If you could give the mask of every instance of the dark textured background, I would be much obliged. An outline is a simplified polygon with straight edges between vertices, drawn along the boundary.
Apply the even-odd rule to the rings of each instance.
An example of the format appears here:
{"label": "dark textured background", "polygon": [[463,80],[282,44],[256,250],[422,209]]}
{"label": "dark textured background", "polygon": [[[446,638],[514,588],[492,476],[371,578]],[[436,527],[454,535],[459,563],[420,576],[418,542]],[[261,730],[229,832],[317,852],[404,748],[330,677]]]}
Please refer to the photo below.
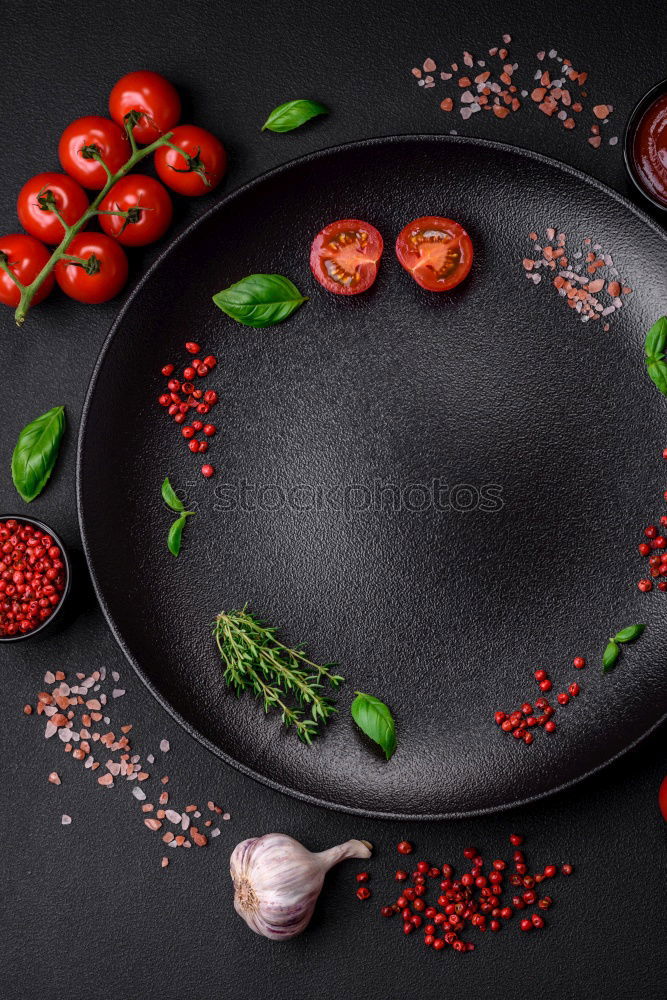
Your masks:
{"label": "dark textured background", "polygon": [[[530,809],[474,821],[407,826],[335,815],[275,794],[224,766],[177,729],[130,673],[87,589],[81,586],[71,627],[42,646],[30,643],[0,648],[4,684],[0,824],[1,850],[0,953],[4,960],[0,995],[15,1000],[153,1000],[317,996],[393,1000],[406,994],[425,1000],[460,991],[475,1000],[525,989],[560,999],[662,997],[667,976],[664,907],[665,834],[656,806],[656,789],[665,770],[663,731],[594,779]],[[514,142],[566,160],[626,193],[620,147],[591,150],[580,129],[568,134],[535,112],[498,122],[478,115],[468,123],[452,122],[437,109],[439,89],[423,94],[408,73],[413,64],[495,44],[504,30],[513,34],[512,55],[527,66],[538,48],[553,46],[591,73],[590,95],[614,104],[614,135],[641,94],[662,75],[665,27],[651,4],[627,4],[616,12],[573,3],[508,5],[475,4],[459,10],[441,5],[264,3],[252,0],[241,5],[82,4],[17,3],[3,13],[0,148],[5,181],[0,190],[0,215],[6,232],[15,229],[14,198],[22,181],[39,170],[56,168],[55,143],[64,124],[83,113],[103,113],[109,87],[124,71],[141,66],[162,71],[187,95],[185,115],[221,134],[232,157],[227,189],[278,163],[317,148],[364,136],[449,129]],[[574,861],[578,875],[553,887],[557,901],[545,934],[522,936],[515,925],[494,939],[478,937],[478,951],[465,957],[424,953],[419,940],[407,939],[354,900],[349,866],[334,873],[310,934],[281,947],[252,937],[231,910],[226,856],[238,839],[272,829],[285,830],[317,849],[353,835],[368,837],[379,846],[376,881],[394,858],[387,852],[400,836],[411,835],[425,855],[450,860],[470,840],[488,854],[500,851],[511,828],[526,832],[531,858]],[[122,788],[103,795],[89,776],[42,739],[38,725],[20,713],[48,668],[89,670],[102,662],[122,672],[127,690],[122,715],[138,725],[142,750],[170,737],[172,786],[189,799],[217,798],[233,815],[212,847],[175,858],[166,873],[159,870],[160,845],[136,819],[136,804]],[[0,316],[4,384],[0,468],[7,470],[15,436],[28,419],[58,402],[66,402],[71,425],[56,479],[30,510],[58,529],[76,552],[79,548],[74,501],[75,430],[90,371],[118,304],[88,309],[54,297],[17,332],[7,311]],[[256,125],[278,101],[308,94],[334,108],[330,118],[291,136],[260,135]],[[0,475],[0,510],[19,508],[7,471]],[[176,226],[182,226],[208,206],[205,200],[180,205]],[[60,789],[46,784],[46,774],[56,766],[64,780]],[[59,826],[63,811],[74,816],[71,827]],[[127,414],[128,449],[132,446],[132,414]]]}

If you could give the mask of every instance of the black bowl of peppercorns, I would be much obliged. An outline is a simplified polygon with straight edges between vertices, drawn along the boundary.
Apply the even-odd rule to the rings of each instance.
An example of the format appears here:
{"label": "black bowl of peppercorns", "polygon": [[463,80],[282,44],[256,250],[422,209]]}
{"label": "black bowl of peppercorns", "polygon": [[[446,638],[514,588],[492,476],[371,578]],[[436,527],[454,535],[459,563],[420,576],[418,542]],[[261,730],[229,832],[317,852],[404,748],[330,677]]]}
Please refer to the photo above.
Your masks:
{"label": "black bowl of peppercorns", "polygon": [[49,631],[61,612],[70,590],[71,568],[67,553],[59,537],[46,525],[34,519],[19,515],[0,516],[0,642],[10,642],[45,634]]}

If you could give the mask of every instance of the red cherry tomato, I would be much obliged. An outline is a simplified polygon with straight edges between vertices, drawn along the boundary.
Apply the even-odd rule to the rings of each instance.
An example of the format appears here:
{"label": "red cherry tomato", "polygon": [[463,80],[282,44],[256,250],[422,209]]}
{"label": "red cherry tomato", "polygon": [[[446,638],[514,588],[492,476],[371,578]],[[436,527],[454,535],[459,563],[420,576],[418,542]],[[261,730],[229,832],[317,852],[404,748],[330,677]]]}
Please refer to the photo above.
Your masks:
{"label": "red cherry tomato", "polygon": [[131,153],[130,143],[125,132],[114,122],[109,119],[98,116],[87,116],[75,120],[65,129],[60,138],[58,152],[60,161],[66,172],[86,188],[98,190],[103,188],[107,181],[107,175],[101,163],[93,158],[88,158],[81,152],[86,147],[95,146],[113,174],[126,162]]}
{"label": "red cherry tomato", "polygon": [[178,193],[189,196],[197,196],[210,192],[218,185],[226,170],[227,156],[225,149],[218,139],[208,131],[193,125],[182,125],[175,128],[170,142],[185,152],[186,156],[167,146],[159,147],[155,153],[155,168],[162,182]]}
{"label": "red cherry tomato", "polygon": [[47,207],[48,192],[52,193],[58,212],[68,225],[75,223],[88,208],[88,198],[82,187],[68,175],[49,172],[37,174],[25,183],[19,194],[17,201],[17,212],[20,223],[27,232],[49,244],[60,243],[64,235],[63,226],[56,214]]}
{"label": "red cherry tomato", "polygon": [[114,86],[109,97],[109,110],[112,118],[119,126],[124,127],[124,118],[130,111],[140,111],[142,116],[134,127],[133,135],[139,143],[146,144],[154,141],[177,124],[181,113],[181,103],[178,93],[171,83],[159,74],[149,71],[135,71],[124,76]]}
{"label": "red cherry tomato", "polygon": [[100,210],[104,212],[122,211],[130,213],[127,219],[117,215],[100,214],[99,221],[103,231],[125,246],[142,246],[153,242],[161,237],[169,227],[173,214],[172,201],[164,186],[152,177],[138,174],[130,174],[117,182],[111,189],[100,205]]}
{"label": "red cherry tomato", "polygon": [[459,223],[447,218],[429,216],[415,219],[402,230],[397,239],[396,250],[399,261],[421,287],[431,291],[446,291],[455,287],[465,279],[470,271],[473,259],[473,248],[469,235]]}
{"label": "red cherry tomato", "polygon": [[379,261],[383,251],[383,240],[378,230],[368,223],[353,218],[332,222],[319,232],[313,242],[310,255],[310,264],[313,274],[319,283],[330,292],[343,295],[359,294],[369,288],[376,279]]}
{"label": "red cherry tomato", "polygon": [[[0,254],[4,255],[11,271],[24,285],[28,285],[35,279],[49,259],[50,254],[47,248],[31,235],[19,234],[13,234],[0,238]],[[4,269],[0,271],[0,302],[13,307],[18,306],[20,301],[20,291]],[[53,272],[45,280],[35,294],[31,304],[35,305],[46,298],[53,289],[54,281]]]}
{"label": "red cherry tomato", "polygon": [[81,302],[95,304],[104,302],[114,297],[125,285],[128,274],[128,263],[125,253],[115,240],[104,234],[96,233],[80,233],[73,238],[68,248],[67,254],[88,261],[88,268],[65,260],[59,261],[54,268],[56,280],[61,289],[70,297]]}
{"label": "red cherry tomato", "polygon": [[667,775],[661,783],[659,791],[659,807],[664,820],[667,822]]}

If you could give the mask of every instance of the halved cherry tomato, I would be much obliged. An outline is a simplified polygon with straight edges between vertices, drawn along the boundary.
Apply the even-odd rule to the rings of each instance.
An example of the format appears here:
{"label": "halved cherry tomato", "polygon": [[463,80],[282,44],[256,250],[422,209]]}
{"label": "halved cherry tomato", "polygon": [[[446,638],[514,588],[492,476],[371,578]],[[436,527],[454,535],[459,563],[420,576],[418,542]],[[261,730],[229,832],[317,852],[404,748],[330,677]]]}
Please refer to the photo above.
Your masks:
{"label": "halved cherry tomato", "polygon": [[129,213],[127,218],[111,214],[100,214],[99,221],[103,231],[125,246],[141,246],[146,245],[160,238],[169,227],[173,214],[172,201],[165,187],[152,177],[138,174],[130,174],[116,182],[100,205],[100,212],[109,212],[120,211]]}
{"label": "halved cherry tomato", "polygon": [[147,144],[154,141],[177,124],[181,113],[181,103],[178,93],[171,83],[159,74],[149,71],[135,71],[124,76],[114,86],[109,97],[109,108],[112,119],[120,126],[124,128],[124,118],[130,111],[139,111],[142,116],[134,127],[133,134],[138,143]]}
{"label": "halved cherry tomato", "polygon": [[473,259],[473,249],[471,240],[465,229],[458,223],[448,218],[429,216],[415,219],[402,230],[397,239],[396,252],[400,262],[422,288],[432,291],[446,291],[455,287],[465,279],[470,271]]}
{"label": "halved cherry tomato", "polygon": [[49,192],[51,192],[59,214],[69,226],[75,223],[88,208],[88,198],[82,187],[68,175],[51,172],[44,172],[36,175],[26,182],[19,193],[17,201],[17,212],[20,223],[27,232],[48,244],[59,244],[64,236],[64,229],[56,213],[48,208]]}
{"label": "halved cherry tomato", "polygon": [[310,265],[314,276],[325,289],[336,294],[347,295],[358,294],[368,289],[376,279],[379,261],[383,251],[383,238],[376,228],[367,223],[353,218],[331,223],[319,232],[312,243],[310,258]]}
{"label": "halved cherry tomato", "polygon": [[[200,127],[191,125],[181,125],[174,128],[170,143],[178,148],[174,149],[169,146],[159,146],[154,155],[155,169],[163,183],[176,192],[188,196],[198,196],[212,191],[219,183],[225,172],[227,161],[227,155],[223,145],[213,134]],[[179,149],[186,155],[179,153]]]}
{"label": "halved cherry tomato", "polygon": [[667,775],[661,783],[659,790],[659,807],[664,820],[667,822]]}
{"label": "halved cherry tomato", "polygon": [[102,189],[107,182],[107,174],[102,164],[97,160],[84,155],[81,151],[86,147],[95,147],[113,174],[117,172],[130,156],[131,150],[130,143],[124,130],[111,120],[100,116],[85,116],[74,121],[64,130],[59,141],[58,154],[61,163],[66,172],[86,188],[98,190]]}
{"label": "halved cherry tomato", "polygon": [[128,262],[124,251],[115,240],[104,234],[96,233],[80,233],[71,240],[67,252],[68,256],[79,258],[89,263],[88,267],[62,259],[57,263],[54,270],[57,283],[70,298],[86,303],[96,304],[104,302],[114,297],[124,287],[128,274]]}
{"label": "halved cherry tomato", "polygon": [[[12,234],[0,238],[0,254],[3,254],[11,271],[23,285],[29,285],[37,276],[51,257],[47,248],[31,235],[21,234]],[[0,302],[13,307],[18,306],[20,301],[20,291],[5,270],[0,269]],[[54,282],[53,273],[50,273],[33,297],[32,304],[37,304],[49,295],[53,288]]]}

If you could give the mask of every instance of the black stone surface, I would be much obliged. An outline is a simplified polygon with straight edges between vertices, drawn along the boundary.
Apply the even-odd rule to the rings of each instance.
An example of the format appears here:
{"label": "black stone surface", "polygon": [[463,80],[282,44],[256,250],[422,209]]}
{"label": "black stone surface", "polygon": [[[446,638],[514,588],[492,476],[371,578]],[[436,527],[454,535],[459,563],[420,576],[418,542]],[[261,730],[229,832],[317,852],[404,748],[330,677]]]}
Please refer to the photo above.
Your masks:
{"label": "black stone surface", "polygon": [[[666,838],[655,800],[665,768],[664,729],[590,781],[528,808],[463,822],[416,823],[364,820],[308,806],[270,790],[216,760],[171,721],[134,676],[109,633],[82,570],[70,627],[44,643],[0,648],[4,687],[0,827],[2,996],[18,1000],[197,998],[376,998],[507,995],[538,990],[546,998],[659,998],[666,982],[663,889]],[[535,111],[507,119],[450,123],[438,109],[439,91],[421,92],[408,71],[428,56],[457,58],[463,48],[482,51],[510,31],[514,59],[531,68],[535,51],[552,45],[590,73],[590,92],[613,104],[617,133],[642,92],[662,76],[665,21],[653,5],[636,3],[613,11],[571,3],[464,7],[272,3],[168,5],[19,3],[3,13],[3,77],[0,146],[4,176],[0,206],[5,232],[15,229],[14,198],[25,177],[56,166],[55,145],[65,123],[84,113],[103,113],[107,92],[120,74],[141,65],[166,73],[186,94],[186,116],[222,135],[232,157],[227,189],[300,154],[353,139],[377,135],[449,130],[515,143],[560,158],[628,194],[619,146],[593,151],[581,132],[566,133]],[[136,803],[123,788],[106,792],[41,736],[40,725],[20,713],[48,669],[87,670],[102,663],[122,673],[124,719],[135,722],[137,748],[150,753],[165,735],[173,746],[166,767],[180,801],[216,798],[233,816],[211,848],[174,858],[167,872],[159,869],[162,844],[139,822]],[[372,907],[386,897],[395,841],[409,835],[426,857],[454,860],[465,843],[474,842],[488,855],[502,854],[510,830],[525,832],[534,861],[571,860],[577,876],[559,882],[547,933],[522,936],[515,924],[493,939],[481,937],[472,956],[434,955],[377,917]],[[58,402],[67,403],[70,426],[57,476],[29,513],[53,525],[81,560],[74,497],[74,456],[79,415],[90,373],[118,303],[89,310],[55,296],[18,332],[4,311],[1,334],[5,378],[0,467],[7,471],[15,436],[28,419]],[[361,906],[354,897],[351,865],[333,872],[309,934],[281,948],[252,936],[231,910],[227,855],[238,839],[274,829],[287,832],[318,849],[355,835],[377,843],[374,903]],[[334,108],[331,116],[292,136],[262,136],[256,126],[278,101],[308,93]],[[208,206],[204,201],[180,204],[176,225],[182,228]],[[0,477],[0,510],[17,508],[8,471]],[[135,254],[132,274],[137,278],[154,254]],[[127,413],[127,447],[132,449],[133,413]],[[64,782],[57,788],[45,780],[57,768]],[[655,515],[652,494],[639,518]],[[61,813],[73,815],[71,827],[60,826]]]}
{"label": "black stone surface", "polygon": [[[525,153],[450,136],[371,141],[304,159],[245,188],[187,233],[151,273],[122,314],[96,372],[80,441],[79,492],[84,539],[104,607],[129,656],[161,696],[220,752],[268,781],[319,802],[388,816],[450,818],[521,802],[553,790],[598,767],[640,737],[666,713],[664,612],[636,588],[636,552],[624,540],[637,515],[638,470],[645,493],[660,498],[665,468],[660,449],[665,403],[645,374],[641,343],[649,319],[667,310],[663,232],[591,182]],[[317,662],[337,661],[348,683],[336,696],[341,712],[311,748],[303,745],[249,700],[226,690],[209,624],[217,612],[248,603],[293,643],[304,637]],[[373,290],[352,300],[321,291],[307,268],[309,242],[328,217],[370,219],[389,240],[405,220],[434,207],[464,222],[476,247],[472,274],[454,294],[436,296],[415,287],[388,246]],[[635,289],[607,335],[598,321],[582,325],[550,287],[528,285],[521,262],[529,231],[556,223],[565,233],[593,233]],[[166,358],[187,362],[183,337],[195,337],[221,361],[207,382],[221,397],[211,416],[220,429],[207,454],[219,473],[208,483],[155,397],[166,387],[158,372]],[[254,270],[290,275],[311,299],[279,329],[247,330],[216,309],[211,294]],[[571,664],[574,653],[590,659],[581,699],[556,716],[559,738],[540,733],[529,752],[495,728],[492,715],[538,696],[534,666],[547,666],[557,692],[580,676]],[[359,736],[347,712],[355,690],[371,691],[392,706],[400,747],[389,764]],[[157,493],[166,471],[199,517],[191,523],[177,564],[165,546],[168,524]],[[623,668],[606,678],[596,667],[602,641],[624,621],[645,620],[649,629]],[[127,451],[126,412],[135,415],[134,447]]]}

